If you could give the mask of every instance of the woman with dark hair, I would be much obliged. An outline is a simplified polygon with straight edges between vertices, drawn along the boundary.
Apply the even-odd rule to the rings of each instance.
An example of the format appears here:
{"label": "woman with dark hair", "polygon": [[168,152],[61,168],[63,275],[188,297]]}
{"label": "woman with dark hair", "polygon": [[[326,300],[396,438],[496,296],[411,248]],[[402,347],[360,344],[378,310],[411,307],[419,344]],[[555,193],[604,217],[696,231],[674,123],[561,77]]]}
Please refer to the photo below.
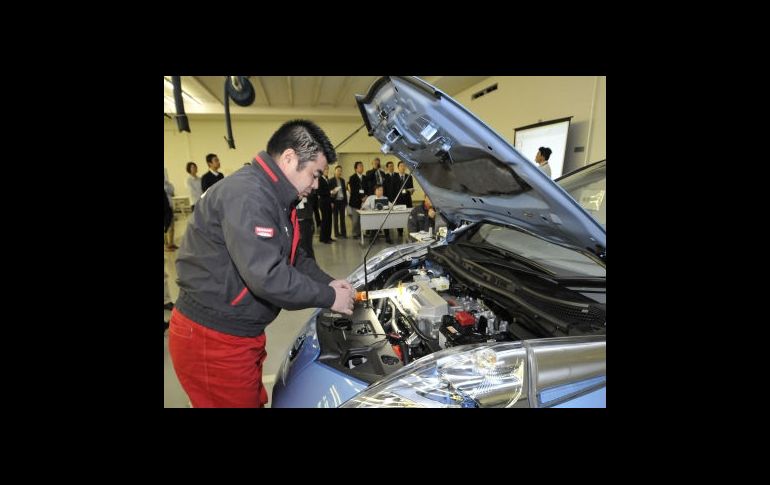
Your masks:
{"label": "woman with dark hair", "polygon": [[197,165],[191,161],[186,164],[186,171],[190,175],[187,180],[187,185],[190,192],[190,196],[191,210],[194,210],[195,205],[202,195],[202,190],[201,179],[197,175]]}

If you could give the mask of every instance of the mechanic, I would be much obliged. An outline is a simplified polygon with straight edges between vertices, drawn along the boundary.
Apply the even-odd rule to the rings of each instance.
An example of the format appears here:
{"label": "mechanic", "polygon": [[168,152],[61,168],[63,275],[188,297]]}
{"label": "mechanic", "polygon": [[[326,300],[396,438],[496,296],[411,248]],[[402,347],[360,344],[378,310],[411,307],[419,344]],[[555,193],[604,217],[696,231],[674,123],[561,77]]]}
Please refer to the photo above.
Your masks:
{"label": "mechanic", "polygon": [[172,313],[169,332],[169,350],[176,374],[193,407],[262,407],[269,401],[262,380],[262,365],[266,356],[266,328],[283,309],[292,310],[319,307],[348,315],[352,314],[354,291],[349,282],[335,279],[321,270],[299,245],[300,235],[295,204],[318,186],[318,180],[327,164],[336,161],[336,153],[326,134],[313,121],[293,120],[282,125],[268,141],[267,150],[257,154],[249,165],[211,186],[201,197],[183,238],[176,264],[180,292]]}

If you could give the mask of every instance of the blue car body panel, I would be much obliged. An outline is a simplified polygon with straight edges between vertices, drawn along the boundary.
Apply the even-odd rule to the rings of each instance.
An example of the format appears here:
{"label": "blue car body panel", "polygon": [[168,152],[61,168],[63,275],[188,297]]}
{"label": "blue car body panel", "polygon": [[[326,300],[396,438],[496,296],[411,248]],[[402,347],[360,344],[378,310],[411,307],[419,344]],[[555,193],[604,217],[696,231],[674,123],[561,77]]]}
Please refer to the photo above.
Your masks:
{"label": "blue car body panel", "polygon": [[296,351],[296,357],[290,360],[290,354],[287,355],[277,375],[276,382],[273,389],[271,406],[276,408],[285,407],[337,407],[367,387],[367,383],[346,375],[319,362],[320,349],[315,328],[319,308],[311,317],[296,339],[303,339],[301,345]]}
{"label": "blue car body panel", "polygon": [[368,384],[345,375],[317,361],[305,367],[300,371],[291,375],[288,381],[290,385],[285,388],[283,382],[277,382],[273,390],[273,400],[272,407],[298,407],[302,408],[319,407],[338,407],[344,402],[363,391]]}

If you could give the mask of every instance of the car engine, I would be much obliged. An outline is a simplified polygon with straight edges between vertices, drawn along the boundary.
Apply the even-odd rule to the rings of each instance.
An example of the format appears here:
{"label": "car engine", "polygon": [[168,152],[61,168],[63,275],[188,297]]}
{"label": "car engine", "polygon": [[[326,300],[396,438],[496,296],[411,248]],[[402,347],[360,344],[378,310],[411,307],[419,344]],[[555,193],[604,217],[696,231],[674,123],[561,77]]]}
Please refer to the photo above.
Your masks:
{"label": "car engine", "polygon": [[568,288],[546,288],[524,279],[508,282],[508,288],[503,288],[500,282],[492,279],[486,284],[478,278],[486,276],[479,273],[470,274],[456,269],[450,272],[441,267],[440,253],[433,253],[439,257],[415,260],[393,267],[369,283],[369,292],[360,292],[352,316],[346,316],[330,311],[320,313],[317,320],[318,335],[322,352],[318,359],[339,370],[369,382],[374,382],[417,359],[443,349],[461,345],[486,342],[513,341],[536,338],[605,333],[604,305]]}
{"label": "car engine", "polygon": [[491,341],[514,340],[511,336],[506,334],[508,322],[494,313],[481,298],[451,288],[450,281],[446,275],[435,276],[431,278],[424,267],[410,272],[411,282],[402,282],[394,288],[371,292],[370,300],[374,301],[381,300],[375,306],[378,318],[386,332],[394,332],[402,336],[408,350],[406,360],[411,360],[448,347],[478,342]]}

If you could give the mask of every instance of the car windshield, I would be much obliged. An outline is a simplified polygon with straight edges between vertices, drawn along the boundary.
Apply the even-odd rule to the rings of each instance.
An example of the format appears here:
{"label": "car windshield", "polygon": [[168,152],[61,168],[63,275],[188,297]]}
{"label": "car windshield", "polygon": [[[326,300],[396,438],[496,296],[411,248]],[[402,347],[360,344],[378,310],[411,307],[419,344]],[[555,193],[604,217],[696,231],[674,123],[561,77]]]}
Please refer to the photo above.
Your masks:
{"label": "car windshield", "polygon": [[555,181],[567,192],[590,214],[603,226],[606,228],[606,159],[571,173]]}
{"label": "car windshield", "polygon": [[492,246],[525,258],[550,271],[558,277],[606,277],[606,269],[590,258],[576,251],[546,241],[542,239],[514,228],[483,223],[467,241],[480,247]]}

